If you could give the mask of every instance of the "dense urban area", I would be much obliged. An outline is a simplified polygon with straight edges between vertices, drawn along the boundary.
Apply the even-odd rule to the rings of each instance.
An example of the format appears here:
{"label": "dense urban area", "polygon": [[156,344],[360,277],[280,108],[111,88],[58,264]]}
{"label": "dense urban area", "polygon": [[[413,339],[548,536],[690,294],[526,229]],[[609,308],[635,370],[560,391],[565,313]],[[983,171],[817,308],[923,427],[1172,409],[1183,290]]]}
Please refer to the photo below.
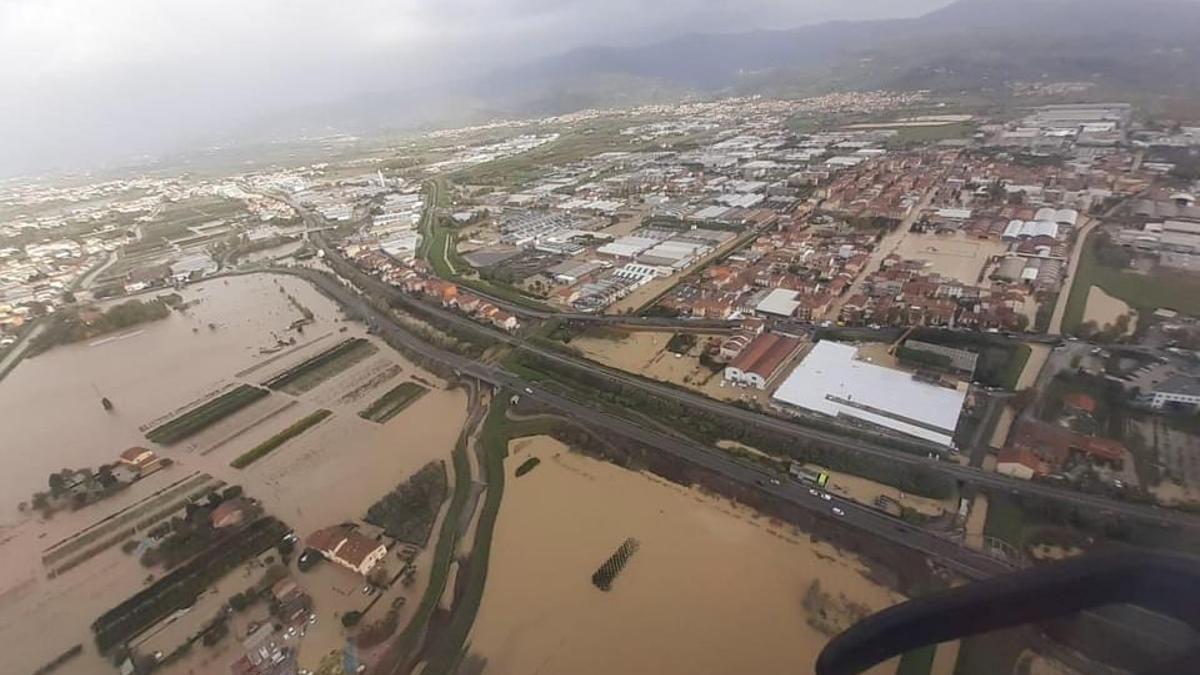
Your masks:
{"label": "dense urban area", "polygon": [[[1089,87],[1069,82],[1018,90],[1002,105],[981,105],[922,91],[857,91],[787,99],[752,96],[602,110],[436,131],[379,144],[340,135],[319,140],[328,160],[280,162],[270,168],[0,182],[0,398],[10,451],[23,458],[6,476],[0,627],[11,672],[318,673],[709,672],[809,672],[822,643],[869,613],[934,590],[1098,551],[1136,547],[1200,554],[1200,120],[1153,115],[1132,102],[1061,102]],[[871,673],[1125,672],[1144,662],[1178,626],[1122,616],[1119,609],[1087,619],[1004,630],[903,655]],[[722,617],[737,616],[760,636],[711,654],[697,647],[730,636]],[[668,607],[687,635],[667,631],[653,607]]]}

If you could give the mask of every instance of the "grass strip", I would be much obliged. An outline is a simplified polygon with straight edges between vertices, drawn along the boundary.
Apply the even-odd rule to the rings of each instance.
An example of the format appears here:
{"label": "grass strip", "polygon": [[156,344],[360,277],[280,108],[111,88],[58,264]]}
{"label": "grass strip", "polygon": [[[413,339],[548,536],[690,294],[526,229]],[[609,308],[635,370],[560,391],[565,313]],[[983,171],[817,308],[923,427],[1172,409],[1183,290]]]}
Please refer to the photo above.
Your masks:
{"label": "grass strip", "polygon": [[1032,351],[1031,347],[1026,344],[1015,345],[1012,355],[1001,372],[1002,372],[999,382],[1001,387],[1008,390],[1016,390],[1022,374],[1031,355]]}
{"label": "grass strip", "polygon": [[504,460],[508,453],[508,442],[513,433],[507,419],[508,397],[498,396],[493,399],[478,440],[484,451],[482,469],[486,477],[487,487],[482,508],[476,526],[476,538],[459,599],[450,618],[429,654],[424,672],[431,675],[451,672],[456,662],[463,652],[482,599],[488,571],[493,532],[504,490]]}
{"label": "grass strip", "polygon": [[151,441],[162,444],[171,444],[188,437],[229,416],[268,395],[270,391],[248,384],[244,384],[174,419],[158,426],[146,432],[146,437]]}
{"label": "grass strip", "polygon": [[234,468],[241,469],[260,459],[292,439],[300,435],[310,428],[318,424],[333,413],[327,409],[320,409],[303,418],[234,459],[230,464]]}
{"label": "grass strip", "polygon": [[397,638],[392,650],[406,659],[414,653],[424,635],[429,620],[446,586],[450,564],[457,542],[455,531],[461,513],[466,504],[471,488],[471,474],[465,438],[460,438],[452,452],[452,463],[454,470],[454,484],[450,505],[440,528],[430,569],[430,579],[419,604],[408,624]]}
{"label": "grass strip", "polygon": [[366,408],[358,413],[359,416],[373,422],[382,423],[387,421],[404,410],[426,393],[428,389],[414,382],[409,381],[402,383],[388,391],[373,402]]}

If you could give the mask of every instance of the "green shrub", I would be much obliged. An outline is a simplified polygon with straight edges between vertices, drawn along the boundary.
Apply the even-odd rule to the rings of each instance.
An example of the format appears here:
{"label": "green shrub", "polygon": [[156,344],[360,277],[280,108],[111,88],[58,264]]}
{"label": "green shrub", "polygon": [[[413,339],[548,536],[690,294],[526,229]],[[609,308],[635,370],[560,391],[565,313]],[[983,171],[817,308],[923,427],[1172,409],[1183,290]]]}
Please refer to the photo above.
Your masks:
{"label": "green shrub", "polygon": [[275,435],[234,459],[230,465],[235,468],[241,469],[265,456],[293,438],[298,436],[310,428],[318,424],[333,413],[327,409],[320,409],[296,422]]}
{"label": "green shrub", "polygon": [[171,444],[194,434],[231,415],[268,395],[269,391],[248,384],[244,384],[176,418],[158,426],[145,433],[149,440],[163,444]]}

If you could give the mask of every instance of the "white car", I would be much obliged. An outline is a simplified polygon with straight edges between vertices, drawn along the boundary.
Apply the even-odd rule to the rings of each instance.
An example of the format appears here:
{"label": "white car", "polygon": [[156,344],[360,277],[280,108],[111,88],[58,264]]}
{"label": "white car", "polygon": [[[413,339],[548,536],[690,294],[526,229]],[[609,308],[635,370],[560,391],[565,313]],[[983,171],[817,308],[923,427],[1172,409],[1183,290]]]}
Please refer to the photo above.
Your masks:
{"label": "white car", "polygon": [[809,491],[808,491],[810,495],[816,497],[820,496],[820,492],[818,490],[814,489],[809,489]]}
{"label": "white car", "polygon": [[832,513],[835,515],[840,516],[844,516],[845,512],[840,508],[836,506],[832,508]]}
{"label": "white car", "polygon": [[824,492],[820,495],[823,500],[828,501],[832,501],[832,497],[829,493],[825,492]]}
{"label": "white car", "polygon": [[533,392],[532,388],[526,387],[523,391],[527,394],[533,394]]}

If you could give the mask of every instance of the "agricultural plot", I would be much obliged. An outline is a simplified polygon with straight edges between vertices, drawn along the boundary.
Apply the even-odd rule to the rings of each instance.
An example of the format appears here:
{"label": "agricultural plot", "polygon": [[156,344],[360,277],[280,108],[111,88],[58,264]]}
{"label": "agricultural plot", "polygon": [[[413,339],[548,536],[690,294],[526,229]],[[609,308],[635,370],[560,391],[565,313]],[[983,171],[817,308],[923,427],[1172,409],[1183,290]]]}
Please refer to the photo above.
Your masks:
{"label": "agricultural plot", "polygon": [[401,412],[427,392],[426,388],[413,382],[404,382],[385,393],[363,410],[357,414],[364,419],[379,423],[384,423]]}
{"label": "agricultural plot", "polygon": [[273,451],[294,438],[320,423],[332,414],[329,409],[321,409],[303,418],[275,435],[234,459],[230,465],[235,468],[242,469]]}
{"label": "agricultural plot", "polygon": [[615,577],[622,571],[632,556],[640,547],[640,543],[635,538],[627,538],[614,553],[592,576],[592,583],[598,588],[604,591],[610,590]]}
{"label": "agricultural plot", "polygon": [[268,395],[270,391],[248,384],[243,384],[220,396],[169,421],[153,428],[146,432],[147,439],[157,443],[168,445],[182,440],[220,421]]}
{"label": "agricultural plot", "polygon": [[279,543],[289,531],[286,525],[272,517],[265,517],[215,542],[203,552],[160,578],[152,584],[103,614],[92,623],[97,649],[104,653],[133,638],[173,613],[193,605],[198,597],[214,582],[246,561]]}
{"label": "agricultural plot", "polygon": [[309,391],[330,378],[376,353],[378,349],[373,343],[363,338],[350,338],[279,374],[263,383],[268,388],[296,395]]}

